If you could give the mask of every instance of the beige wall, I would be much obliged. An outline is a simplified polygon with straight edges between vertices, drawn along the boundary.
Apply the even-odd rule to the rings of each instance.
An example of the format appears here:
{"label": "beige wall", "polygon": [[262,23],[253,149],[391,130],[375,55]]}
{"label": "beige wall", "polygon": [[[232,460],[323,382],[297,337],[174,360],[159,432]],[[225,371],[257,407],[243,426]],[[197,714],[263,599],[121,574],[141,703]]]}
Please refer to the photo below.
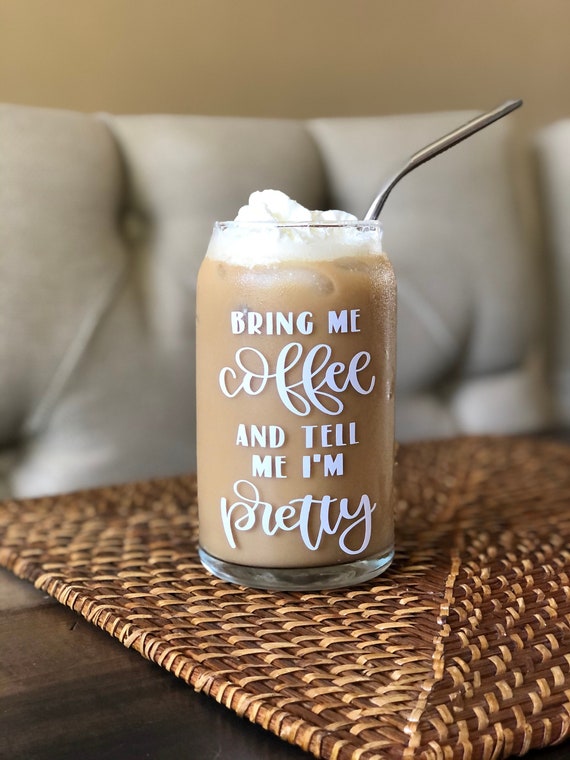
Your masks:
{"label": "beige wall", "polygon": [[306,117],[311,116],[423,111],[432,109],[485,108],[511,97],[524,97],[525,107],[518,117],[520,128],[526,131],[570,113],[570,2],[566,0],[0,0],[0,101],[70,108],[88,111],[139,112],[171,112]]}

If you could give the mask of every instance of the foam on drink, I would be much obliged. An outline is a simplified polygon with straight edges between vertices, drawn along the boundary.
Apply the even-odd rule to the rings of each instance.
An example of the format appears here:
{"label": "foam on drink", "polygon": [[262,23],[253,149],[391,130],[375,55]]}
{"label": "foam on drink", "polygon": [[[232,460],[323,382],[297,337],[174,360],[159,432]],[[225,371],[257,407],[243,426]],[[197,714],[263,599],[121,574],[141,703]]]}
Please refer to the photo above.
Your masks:
{"label": "foam on drink", "polygon": [[327,260],[366,253],[382,253],[381,238],[377,233],[377,226],[358,221],[354,215],[339,210],[313,211],[307,209],[280,191],[267,190],[251,193],[248,204],[240,208],[235,220],[239,224],[223,223],[217,227],[211,239],[207,254],[208,258],[249,266],[295,260]]}

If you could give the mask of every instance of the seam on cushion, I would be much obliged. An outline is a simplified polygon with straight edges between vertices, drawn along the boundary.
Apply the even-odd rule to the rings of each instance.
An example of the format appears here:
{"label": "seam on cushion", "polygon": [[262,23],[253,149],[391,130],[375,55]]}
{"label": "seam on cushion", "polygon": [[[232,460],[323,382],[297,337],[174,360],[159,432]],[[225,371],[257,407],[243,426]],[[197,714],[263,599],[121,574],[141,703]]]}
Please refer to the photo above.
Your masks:
{"label": "seam on cushion", "polygon": [[35,434],[43,427],[50,416],[57,401],[76,370],[82,358],[98,327],[109,310],[125,280],[129,267],[130,256],[124,255],[122,263],[111,283],[102,288],[95,298],[92,307],[79,323],[78,329],[71,340],[64,354],[39,401],[32,410],[23,423],[22,430],[24,437],[29,437]]}
{"label": "seam on cushion", "polygon": [[319,165],[320,175],[319,179],[321,203],[324,208],[329,208],[333,205],[332,196],[332,189],[329,169],[324,147],[316,131],[313,126],[316,120],[299,120],[303,127],[305,135],[309,138],[310,142],[314,149]]}
{"label": "seam on cushion", "polygon": [[445,349],[453,348],[457,351],[461,346],[461,341],[455,336],[437,310],[432,305],[413,284],[409,279],[401,275],[398,280],[398,296],[420,319],[422,323],[426,328],[436,344]]}

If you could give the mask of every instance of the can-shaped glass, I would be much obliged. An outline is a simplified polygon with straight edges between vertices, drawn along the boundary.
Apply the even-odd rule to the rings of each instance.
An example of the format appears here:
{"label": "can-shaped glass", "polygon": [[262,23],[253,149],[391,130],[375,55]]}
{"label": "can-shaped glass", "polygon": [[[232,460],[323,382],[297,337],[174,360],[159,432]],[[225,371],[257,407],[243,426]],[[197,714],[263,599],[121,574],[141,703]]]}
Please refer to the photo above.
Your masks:
{"label": "can-shaped glass", "polygon": [[382,249],[382,226],[375,221],[326,223],[217,222],[199,272],[197,288],[197,425],[200,558],[205,567],[222,579],[252,587],[303,590],[342,587],[373,578],[387,568],[393,557],[394,394],[396,325],[396,281],[391,263]]}

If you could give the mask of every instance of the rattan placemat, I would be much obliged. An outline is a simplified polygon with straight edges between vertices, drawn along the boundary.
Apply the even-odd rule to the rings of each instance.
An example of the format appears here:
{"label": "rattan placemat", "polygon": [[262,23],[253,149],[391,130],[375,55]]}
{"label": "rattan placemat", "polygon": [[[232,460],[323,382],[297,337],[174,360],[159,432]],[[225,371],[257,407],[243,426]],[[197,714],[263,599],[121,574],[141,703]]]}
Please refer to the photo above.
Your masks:
{"label": "rattan placemat", "polygon": [[241,715],[324,759],[363,760],[394,758],[501,758],[557,742],[570,734],[570,447],[540,440],[476,438],[403,446],[399,454],[398,553],[393,567],[379,579],[351,589],[308,594],[246,590],[212,578],[202,569],[196,554],[195,481],[192,477],[148,482],[34,500],[6,502],[0,506],[0,562],[120,640]]}

